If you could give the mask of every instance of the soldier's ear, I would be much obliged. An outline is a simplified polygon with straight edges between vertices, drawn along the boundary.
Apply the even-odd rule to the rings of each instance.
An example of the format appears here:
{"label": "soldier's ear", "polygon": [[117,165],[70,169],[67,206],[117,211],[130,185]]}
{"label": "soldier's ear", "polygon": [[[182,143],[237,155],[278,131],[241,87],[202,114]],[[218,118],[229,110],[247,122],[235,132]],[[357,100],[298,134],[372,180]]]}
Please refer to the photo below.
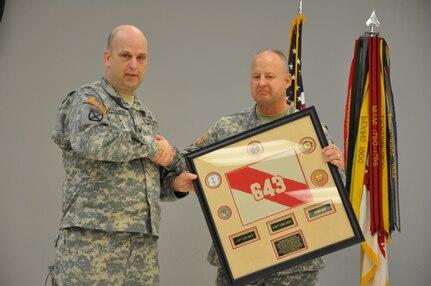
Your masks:
{"label": "soldier's ear", "polygon": [[104,53],[104,62],[106,67],[110,67],[111,63],[110,64],[111,55],[109,50],[105,50]]}
{"label": "soldier's ear", "polygon": [[286,89],[291,85],[292,81],[292,77],[288,72],[285,76],[285,81]]}

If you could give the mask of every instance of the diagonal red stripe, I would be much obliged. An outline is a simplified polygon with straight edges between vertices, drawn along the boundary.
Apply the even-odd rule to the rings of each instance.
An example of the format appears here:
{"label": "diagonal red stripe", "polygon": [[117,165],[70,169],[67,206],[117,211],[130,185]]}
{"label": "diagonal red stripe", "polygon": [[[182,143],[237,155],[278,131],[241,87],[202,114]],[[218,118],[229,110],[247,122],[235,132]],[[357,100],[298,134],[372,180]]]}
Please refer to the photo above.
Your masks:
{"label": "diagonal red stripe", "polygon": [[[305,203],[313,199],[307,185],[307,184],[289,179],[283,177],[283,181],[286,187],[286,191],[280,194],[276,194],[273,196],[270,195],[263,198],[281,204],[292,207]],[[274,175],[248,167],[246,167],[239,170],[226,174],[229,183],[231,188],[250,194],[252,193],[250,186],[254,183],[259,183],[263,188],[265,180],[271,179]]]}

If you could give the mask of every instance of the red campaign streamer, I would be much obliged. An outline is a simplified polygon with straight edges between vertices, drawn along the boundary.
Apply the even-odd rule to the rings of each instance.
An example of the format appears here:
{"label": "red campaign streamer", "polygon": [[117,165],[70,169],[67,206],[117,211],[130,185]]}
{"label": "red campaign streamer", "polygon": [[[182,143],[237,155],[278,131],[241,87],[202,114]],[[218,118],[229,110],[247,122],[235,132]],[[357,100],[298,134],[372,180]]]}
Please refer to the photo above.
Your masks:
{"label": "red campaign streamer", "polygon": [[371,224],[370,230],[373,235],[379,231],[380,224],[381,194],[381,185],[380,181],[381,175],[380,160],[381,162],[380,153],[380,140],[381,136],[380,132],[381,120],[380,116],[381,114],[379,100],[380,89],[379,86],[379,78],[378,43],[378,38],[373,37],[369,39],[369,69],[371,82],[370,85],[370,97],[371,95],[370,106],[371,123],[370,134],[370,155],[369,159],[370,169],[370,182],[369,186],[370,194]]}
{"label": "red campaign streamer", "polygon": [[371,118],[370,133],[369,152],[370,156],[369,160],[370,170],[369,182],[370,200],[370,208],[371,214],[370,221],[371,219],[370,227],[371,233],[374,234],[375,230],[375,210],[376,206],[375,193],[376,189],[374,183],[376,176],[375,170],[374,166],[379,162],[375,162],[375,151],[373,148],[373,143],[376,137],[372,135],[376,132],[375,126],[378,124],[375,121],[377,116],[376,114],[376,110],[373,110],[373,106],[375,106],[375,97],[376,99],[375,90],[375,77],[373,55],[373,38],[369,38],[368,53],[369,66],[370,80],[370,86],[369,84],[370,92],[370,100],[369,113]]}
{"label": "red campaign streamer", "polygon": [[[345,149],[344,156],[344,170],[347,170],[348,165],[348,152],[349,140],[348,142],[350,132],[349,127],[350,122],[352,114],[350,109],[352,98],[352,92],[354,77],[354,73],[356,65],[356,51],[358,43],[358,41],[356,41],[355,45],[354,56],[352,60],[349,77],[348,88],[346,104],[345,110],[346,110],[345,114],[344,127],[344,151]],[[350,190],[347,191],[350,193]]]}

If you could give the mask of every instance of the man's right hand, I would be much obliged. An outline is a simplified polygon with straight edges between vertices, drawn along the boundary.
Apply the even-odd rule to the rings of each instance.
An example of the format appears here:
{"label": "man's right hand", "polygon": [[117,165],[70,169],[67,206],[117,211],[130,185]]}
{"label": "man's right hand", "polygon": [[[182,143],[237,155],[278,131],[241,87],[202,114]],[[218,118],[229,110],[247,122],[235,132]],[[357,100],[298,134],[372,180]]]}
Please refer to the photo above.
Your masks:
{"label": "man's right hand", "polygon": [[170,164],[171,163],[173,159],[175,154],[175,150],[171,144],[162,136],[157,134],[156,141],[159,147],[159,150],[154,158],[150,158],[153,162],[157,164],[162,166],[166,166]]}

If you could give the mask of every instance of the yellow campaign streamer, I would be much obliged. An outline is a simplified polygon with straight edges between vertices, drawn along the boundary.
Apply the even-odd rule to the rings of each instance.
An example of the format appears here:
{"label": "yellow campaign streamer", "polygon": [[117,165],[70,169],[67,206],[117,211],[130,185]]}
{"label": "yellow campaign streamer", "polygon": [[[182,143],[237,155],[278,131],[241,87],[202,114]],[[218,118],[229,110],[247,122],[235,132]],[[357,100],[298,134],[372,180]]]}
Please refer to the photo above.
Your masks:
{"label": "yellow campaign streamer", "polygon": [[369,73],[367,75],[365,83],[363,99],[361,107],[360,116],[360,123],[358,129],[358,135],[356,140],[355,149],[352,172],[352,179],[350,193],[350,198],[354,212],[359,219],[359,212],[361,201],[366,167],[368,154],[369,125],[369,91],[368,87],[369,83]]}
{"label": "yellow campaign streamer", "polygon": [[[361,286],[366,286],[367,283],[373,279],[377,270],[379,261],[378,256],[373,250],[367,242],[363,242],[362,244],[361,242],[361,248],[362,252],[361,253],[362,255],[361,260],[365,259],[364,258],[363,255],[366,255],[368,259],[370,259],[373,265],[371,269],[361,278]],[[362,261],[360,265],[363,265]]]}

